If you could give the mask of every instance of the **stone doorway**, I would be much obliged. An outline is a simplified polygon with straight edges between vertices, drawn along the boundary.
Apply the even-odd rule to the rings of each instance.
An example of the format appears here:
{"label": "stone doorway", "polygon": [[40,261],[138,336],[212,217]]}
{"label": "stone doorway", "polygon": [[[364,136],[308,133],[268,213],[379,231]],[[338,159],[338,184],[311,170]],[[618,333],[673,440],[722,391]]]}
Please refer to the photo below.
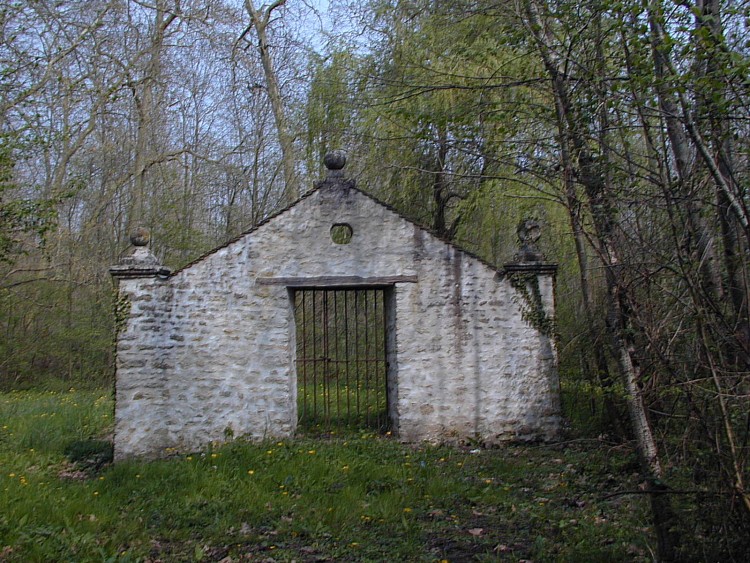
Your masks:
{"label": "stone doorway", "polygon": [[297,289],[293,291],[295,319],[298,428],[303,431],[326,431],[345,428],[367,428],[385,431],[389,422],[388,401],[388,327],[387,316],[388,288],[322,288]]}

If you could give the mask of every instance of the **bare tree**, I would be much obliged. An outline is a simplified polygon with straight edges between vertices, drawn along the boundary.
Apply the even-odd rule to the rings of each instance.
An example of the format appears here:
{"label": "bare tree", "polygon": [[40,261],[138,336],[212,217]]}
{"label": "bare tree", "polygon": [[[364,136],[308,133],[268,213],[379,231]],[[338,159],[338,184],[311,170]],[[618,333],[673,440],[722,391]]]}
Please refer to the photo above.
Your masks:
{"label": "bare tree", "polygon": [[257,8],[252,0],[245,0],[245,7],[250,17],[250,25],[242,34],[241,39],[245,38],[248,33],[254,29],[257,36],[257,47],[264,71],[267,93],[271,102],[281,153],[285,185],[285,195],[288,202],[292,201],[299,196],[299,188],[297,182],[294,148],[294,138],[291,131],[280,88],[278,75],[274,63],[268,33],[274,11],[284,6],[287,0],[277,0],[269,5]]}
{"label": "bare tree", "polygon": [[660,460],[657,443],[647,411],[642,389],[642,382],[637,360],[633,359],[634,343],[629,334],[633,329],[627,313],[633,299],[622,276],[621,251],[618,247],[615,231],[617,202],[613,199],[617,188],[607,184],[606,162],[596,158],[590,153],[587,126],[574,105],[565,61],[559,54],[565,52],[556,42],[546,7],[536,0],[527,0],[518,6],[519,12],[523,15],[550,80],[559,130],[559,143],[566,162],[562,165],[569,170],[575,165],[575,174],[585,191],[594,227],[594,241],[598,254],[604,265],[607,290],[607,327],[611,351],[616,361],[625,391],[631,427],[636,440],[639,460],[651,500],[654,525],[657,533],[660,561],[675,561],[678,542],[674,529],[674,516],[669,497],[663,494],[665,475]]}

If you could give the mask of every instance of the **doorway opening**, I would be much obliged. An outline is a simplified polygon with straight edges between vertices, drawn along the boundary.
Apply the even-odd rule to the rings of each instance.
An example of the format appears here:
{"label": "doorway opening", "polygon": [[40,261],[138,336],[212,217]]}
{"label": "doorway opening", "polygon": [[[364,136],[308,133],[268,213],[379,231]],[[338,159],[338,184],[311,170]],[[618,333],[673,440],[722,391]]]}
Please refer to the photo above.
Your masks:
{"label": "doorway opening", "polygon": [[367,428],[382,431],[388,429],[388,380],[387,343],[388,333],[386,303],[388,288],[368,288],[347,289],[315,288],[294,290],[293,294],[296,330],[296,360],[298,429],[314,432],[348,428]]}

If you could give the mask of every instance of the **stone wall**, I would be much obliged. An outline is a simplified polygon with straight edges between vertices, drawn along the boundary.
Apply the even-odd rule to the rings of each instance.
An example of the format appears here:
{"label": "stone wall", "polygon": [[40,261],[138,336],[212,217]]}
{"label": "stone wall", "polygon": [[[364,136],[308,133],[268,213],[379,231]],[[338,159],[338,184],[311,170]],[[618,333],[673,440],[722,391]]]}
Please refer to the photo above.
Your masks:
{"label": "stone wall", "polygon": [[[296,427],[295,329],[290,288],[325,279],[325,284],[364,285],[389,278],[387,325],[391,419],[402,440],[413,441],[477,437],[490,442],[512,439],[552,438],[559,426],[558,385],[554,344],[532,319],[528,295],[537,295],[547,314],[553,312],[553,273],[549,269],[520,281],[535,291],[520,291],[512,273],[499,272],[476,258],[440,240],[343,181],[329,181],[268,222],[168,277],[140,277],[123,265],[112,270],[119,279],[121,297],[131,306],[117,340],[115,457],[158,456],[177,451],[192,451],[234,437],[266,438],[290,436]],[[334,244],[329,233],[334,222],[350,224],[354,233],[349,244]]]}

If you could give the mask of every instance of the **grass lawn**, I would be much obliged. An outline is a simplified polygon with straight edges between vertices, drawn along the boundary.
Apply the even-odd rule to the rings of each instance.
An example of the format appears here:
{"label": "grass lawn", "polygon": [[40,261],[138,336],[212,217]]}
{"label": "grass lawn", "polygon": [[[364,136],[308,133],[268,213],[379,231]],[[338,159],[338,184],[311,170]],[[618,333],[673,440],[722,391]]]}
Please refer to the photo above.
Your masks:
{"label": "grass lawn", "polygon": [[633,453],[593,440],[550,445],[513,445],[491,449],[467,446],[405,446],[393,438],[365,432],[259,443],[235,442],[203,452],[176,455],[162,461],[121,463],[83,472],[68,462],[64,453],[71,441],[107,437],[112,425],[112,402],[109,393],[71,390],[65,393],[24,391],[0,394],[0,561],[406,561],[650,561],[653,540],[648,523],[648,503],[643,495],[614,494],[639,488]]}

